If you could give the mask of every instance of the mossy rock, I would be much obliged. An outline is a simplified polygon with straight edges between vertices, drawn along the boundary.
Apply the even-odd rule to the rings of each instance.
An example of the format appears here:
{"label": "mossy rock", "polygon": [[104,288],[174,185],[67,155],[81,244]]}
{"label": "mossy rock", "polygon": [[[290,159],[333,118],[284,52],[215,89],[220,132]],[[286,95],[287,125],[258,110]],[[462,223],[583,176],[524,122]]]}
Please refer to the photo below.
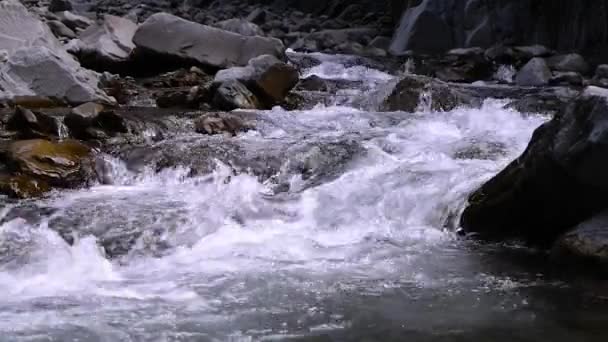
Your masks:
{"label": "mossy rock", "polygon": [[38,180],[22,175],[10,176],[12,175],[0,175],[0,193],[4,194],[12,198],[24,199],[29,198],[39,197],[51,190],[50,186],[45,181]]}
{"label": "mossy rock", "polygon": [[82,185],[86,183],[92,178],[94,171],[91,149],[87,146],[75,140],[67,140],[56,142],[40,139],[35,139],[31,140],[24,140],[12,142],[8,147],[7,156],[7,163],[10,169],[16,174],[27,175],[32,177],[37,180],[42,180],[55,187],[73,187]]}

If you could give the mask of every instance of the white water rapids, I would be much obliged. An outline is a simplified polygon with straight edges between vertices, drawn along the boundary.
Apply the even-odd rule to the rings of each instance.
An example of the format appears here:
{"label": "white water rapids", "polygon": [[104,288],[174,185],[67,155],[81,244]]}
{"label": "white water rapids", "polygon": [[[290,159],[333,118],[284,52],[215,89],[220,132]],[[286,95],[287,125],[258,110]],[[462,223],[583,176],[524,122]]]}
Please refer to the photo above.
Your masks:
{"label": "white water rapids", "polygon": [[[0,253],[8,255],[0,266],[0,341],[255,341],[259,340],[370,341],[449,341],[462,340],[511,341],[518,336],[541,336],[542,329],[556,329],[556,321],[542,315],[555,309],[550,298],[534,293],[534,288],[552,285],[540,275],[500,256],[494,247],[485,248],[459,238],[455,232],[457,217],[469,193],[522,152],[534,131],[546,118],[505,109],[500,101],[487,101],[481,109],[460,108],[450,112],[374,113],[347,107],[317,107],[310,111],[288,112],[278,109],[258,114],[264,119],[257,129],[234,138],[243,146],[273,148],[288,139],[319,141],[318,146],[291,157],[314,171],[330,157],[322,153],[324,140],[343,139],[359,146],[331,176],[318,174],[320,181],[312,185],[286,161],[281,172],[265,182],[246,172],[234,174],[230,167],[218,161],[215,173],[191,177],[185,168],[168,169],[158,173],[129,171],[120,160],[111,159],[113,185],[100,185],[87,189],[59,192],[39,201],[7,204],[0,212]],[[392,81],[389,75],[360,67],[344,68],[334,62],[308,70],[323,77],[353,78],[377,84]],[[114,259],[106,258],[95,237],[130,231],[144,232],[126,254]],[[57,233],[58,226],[81,232],[70,245]],[[277,178],[289,184],[289,191],[277,192],[272,184]],[[558,337],[578,337],[555,330]],[[25,214],[13,214],[19,208]]]}

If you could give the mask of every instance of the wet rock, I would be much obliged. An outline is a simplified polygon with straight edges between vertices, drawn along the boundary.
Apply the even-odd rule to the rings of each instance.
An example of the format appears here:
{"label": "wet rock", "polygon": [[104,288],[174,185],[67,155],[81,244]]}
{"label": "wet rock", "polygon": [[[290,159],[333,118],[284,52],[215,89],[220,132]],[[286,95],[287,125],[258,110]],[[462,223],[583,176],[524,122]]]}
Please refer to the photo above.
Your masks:
{"label": "wet rock", "polygon": [[12,198],[24,199],[36,197],[39,197],[51,190],[47,183],[43,181],[34,179],[27,176],[19,175],[13,176],[0,174],[0,193],[8,196]]}
{"label": "wet rock", "polygon": [[14,114],[11,116],[7,123],[7,127],[9,130],[18,132],[21,139],[26,139],[57,136],[59,131],[59,124],[57,119],[40,112],[32,112],[31,110],[18,106],[15,110]]}
{"label": "wet rock", "polygon": [[264,55],[251,59],[246,67],[236,67],[220,71],[215,75],[214,84],[221,84],[229,80],[237,80],[247,86],[250,91],[254,93],[264,107],[269,108],[276,104],[280,103],[287,95],[292,88],[298,83],[299,77],[299,73],[294,67],[282,62],[275,57],[270,55]]}
{"label": "wet rock", "polygon": [[72,3],[68,0],[51,0],[48,9],[51,13],[52,12],[71,11],[73,8]]}
{"label": "wet rock", "polygon": [[199,108],[204,103],[210,102],[211,94],[209,88],[204,86],[195,86],[190,88],[174,89],[164,90],[159,92],[155,95],[156,99],[156,103],[159,108]]}
{"label": "wet rock", "polygon": [[358,81],[335,79],[325,79],[320,77],[316,75],[312,75],[300,80],[296,87],[297,90],[314,91],[333,93],[339,90],[350,89],[355,89],[363,87],[363,81]]}
{"label": "wet rock", "polygon": [[237,80],[228,80],[220,85],[215,91],[215,94],[213,98],[213,102],[216,107],[220,109],[229,111],[235,109],[256,109],[261,108],[261,104],[257,98],[247,87]]}
{"label": "wet rock", "polygon": [[221,21],[215,24],[215,26],[223,30],[236,33],[245,36],[264,36],[264,33],[260,27],[255,24],[244,19],[237,18],[233,18],[227,20]]}
{"label": "wet rock", "polygon": [[544,59],[540,58],[532,58],[517,74],[515,80],[517,85],[524,86],[543,86],[548,84],[552,76],[551,72],[547,64]]}
{"label": "wet rock", "polygon": [[80,38],[72,49],[72,52],[78,56],[82,65],[88,68],[100,71],[127,71],[129,58],[135,46],[132,40],[138,25],[128,19],[110,15],[105,15],[102,22],[91,26],[80,34]]}
{"label": "wet rock", "polygon": [[120,115],[111,110],[104,108],[104,106],[96,103],[87,103],[73,109],[64,119],[64,123],[73,137],[84,140],[97,139],[104,139],[112,135],[119,133],[127,133],[128,129],[125,119]]}
{"label": "wet rock", "polygon": [[514,99],[505,107],[509,108],[513,108],[522,113],[531,113],[554,114],[558,112],[564,108],[578,96],[580,92],[572,89],[561,87],[554,88],[538,88],[539,91],[528,93],[523,93],[510,97]]}
{"label": "wet rock", "polygon": [[10,144],[7,151],[6,156],[7,165],[15,174],[26,175],[34,179],[43,181],[52,186],[61,187],[73,187],[83,185],[92,179],[93,173],[91,152],[90,148],[77,141],[71,140],[66,140],[59,142],[52,142],[47,140],[37,139],[35,140],[24,140],[16,141]]}
{"label": "wet rock", "polygon": [[589,71],[590,67],[586,61],[581,55],[574,53],[570,53],[570,54],[554,56],[547,59],[547,63],[549,67],[553,70],[565,72],[576,72],[581,74],[585,74]]}
{"label": "wet rock", "polygon": [[554,85],[577,86],[583,86],[584,82],[582,75],[576,72],[554,72],[548,84]]}
{"label": "wet rock", "polygon": [[61,22],[56,20],[52,20],[47,22],[48,25],[51,30],[56,37],[59,38],[75,39],[76,37],[76,33]]}
{"label": "wet rock", "polygon": [[553,256],[558,262],[575,265],[579,268],[582,266],[601,266],[604,271],[608,271],[608,212],[604,211],[576,226],[574,229],[560,237],[553,247]]}
{"label": "wet rock", "polygon": [[242,118],[235,114],[229,113],[209,113],[200,117],[195,123],[195,129],[197,133],[212,135],[219,134],[227,134],[235,137],[239,132],[245,132],[251,129],[251,125],[245,122]]}
{"label": "wet rock", "polygon": [[553,119],[536,130],[526,151],[505,169],[470,196],[469,203],[462,216],[461,224],[466,231],[478,233],[481,238],[496,239],[515,238],[543,245],[549,245],[565,232],[608,206],[608,183],[604,176],[608,171],[604,156],[608,153],[608,100],[608,90],[595,87],[588,87],[579,98],[572,102],[556,115]]}
{"label": "wet rock", "polygon": [[542,45],[531,45],[529,46],[519,46],[513,47],[514,54],[517,54],[520,59],[529,60],[536,57],[547,57],[553,54],[554,52],[546,47]]}
{"label": "wet rock", "polygon": [[596,70],[595,75],[591,81],[591,84],[601,87],[608,88],[608,65],[604,64],[605,65],[599,65]]}
{"label": "wet rock", "polygon": [[421,101],[429,102],[426,105],[429,109],[441,111],[449,111],[461,105],[473,105],[473,99],[468,95],[458,90],[451,87],[447,83],[424,76],[411,75],[407,75],[400,80],[382,105],[382,109],[388,111],[398,111],[415,112],[419,107]]}
{"label": "wet rock", "polygon": [[151,58],[161,58],[179,64],[198,64],[215,68],[223,68],[246,65],[248,61],[257,56],[269,54],[280,58],[284,57],[285,49],[283,45],[278,39],[259,37],[249,37],[188,21],[166,13],[160,13],[152,16],[143,23],[137,30],[133,39],[139,54]]}
{"label": "wet rock", "polygon": [[391,42],[391,38],[386,36],[377,36],[371,40],[368,46],[370,47],[379,48],[384,50],[388,50],[389,47]]}
{"label": "wet rock", "polygon": [[347,46],[344,44],[351,44],[356,43],[362,46],[367,46],[373,37],[377,36],[378,32],[376,29],[370,28],[349,28],[347,29],[333,29],[314,32],[309,34],[290,46],[290,48],[300,51],[321,51],[325,50],[330,51],[335,51],[337,46]]}

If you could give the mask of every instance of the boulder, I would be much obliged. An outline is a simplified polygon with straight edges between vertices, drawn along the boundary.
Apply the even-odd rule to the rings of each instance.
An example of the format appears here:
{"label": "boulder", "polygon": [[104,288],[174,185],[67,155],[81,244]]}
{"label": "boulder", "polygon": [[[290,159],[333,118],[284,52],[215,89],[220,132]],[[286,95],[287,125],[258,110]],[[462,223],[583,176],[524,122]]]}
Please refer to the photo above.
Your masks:
{"label": "boulder", "polygon": [[245,36],[264,36],[264,33],[261,28],[257,25],[244,19],[236,18],[232,18],[216,23],[215,26],[223,30],[239,34]]}
{"label": "boulder", "polygon": [[61,22],[74,31],[78,32],[84,30],[95,23],[90,19],[86,17],[75,14],[69,11],[64,11],[56,13],[57,17]]}
{"label": "boulder", "polygon": [[551,72],[544,59],[540,58],[532,58],[517,74],[515,80],[517,85],[524,86],[543,86],[548,84],[552,76]]}
{"label": "boulder", "polygon": [[272,55],[264,55],[251,59],[246,67],[236,67],[219,71],[216,75],[214,80],[214,84],[218,85],[230,80],[237,80],[245,85],[252,91],[265,107],[269,108],[281,102],[299,81],[299,72],[292,66],[282,62]]}
{"label": "boulder", "polygon": [[84,140],[95,139],[102,139],[120,133],[128,133],[128,128],[124,118],[113,111],[105,108],[101,105],[96,103],[87,103],[73,109],[64,119],[64,123],[73,137]]}
{"label": "boulder", "polygon": [[461,218],[461,225],[466,231],[476,233],[482,238],[493,239],[513,238],[547,246],[553,243],[560,235],[608,206],[608,181],[605,175],[608,169],[605,157],[608,153],[608,90],[589,86],[578,98],[560,111],[553,119],[536,130],[526,151],[497,175],[470,196],[468,205]]}
{"label": "boulder", "polygon": [[51,50],[45,47],[32,47],[18,50],[11,55],[6,63],[0,64],[0,98],[13,98],[17,96],[41,96],[66,102],[70,104],[78,104],[93,101],[107,103],[115,103],[114,99],[107,96],[98,86],[97,76],[89,71],[82,69],[78,63],[71,58],[56,54]]}
{"label": "boulder", "polygon": [[27,176],[19,175],[10,175],[0,174],[0,193],[8,196],[12,198],[23,199],[38,197],[51,190],[46,182],[34,179]]}
{"label": "boulder", "polygon": [[12,142],[9,146],[6,155],[7,164],[9,168],[14,174],[25,175],[34,179],[45,182],[52,186],[61,187],[73,187],[83,185],[92,179],[94,172],[92,157],[90,148],[77,141],[71,140],[66,140],[59,142],[53,142],[46,140],[36,139],[34,140],[23,140]]}
{"label": "boulder", "polygon": [[582,74],[588,73],[590,68],[588,64],[585,59],[581,55],[574,53],[569,53],[571,54],[560,55],[548,58],[547,61],[548,66],[553,70],[565,72],[576,72]]}
{"label": "boulder", "polygon": [[127,19],[111,15],[105,15],[102,22],[91,26],[80,34],[80,38],[73,48],[73,53],[77,54],[82,65],[88,68],[100,71],[124,71],[127,67],[126,65],[135,46],[132,40],[137,29],[137,24]]}
{"label": "boulder", "polygon": [[17,0],[2,0],[0,4],[0,50],[4,50],[3,61],[0,65],[0,101],[14,101],[19,97],[46,98],[73,103],[80,103],[95,100],[107,102],[114,101],[99,89],[97,77],[94,73],[83,69],[64,49],[62,45],[54,36],[47,25],[33,15]]}
{"label": "boulder", "polygon": [[49,27],[55,36],[58,38],[75,39],[76,37],[76,33],[61,22],[57,20],[51,20],[47,22],[47,23]]}
{"label": "boulder", "polygon": [[552,251],[553,256],[558,262],[568,264],[573,264],[579,267],[586,265],[591,266],[601,266],[604,271],[608,271],[608,211],[605,210],[600,213],[576,226],[575,228],[561,236],[555,244]]}
{"label": "boulder", "polygon": [[578,86],[583,86],[584,82],[584,78],[580,73],[574,72],[565,72],[555,71],[549,82],[550,85]]}
{"label": "boulder", "polygon": [[216,90],[213,99],[213,104],[220,109],[229,111],[235,109],[257,109],[261,107],[259,101],[251,91],[247,87],[237,80],[228,80],[220,85]]}
{"label": "boulder", "polygon": [[7,123],[7,127],[9,130],[18,132],[20,138],[25,139],[39,138],[43,137],[58,136],[59,126],[57,119],[40,112],[34,112],[28,109],[18,106],[17,107],[13,115],[9,119]]}
{"label": "boulder", "polygon": [[197,133],[212,135],[219,134],[227,134],[235,137],[239,132],[244,132],[253,128],[237,115],[230,113],[209,113],[200,117],[195,123],[195,129]]}
{"label": "boulder", "polygon": [[248,61],[255,57],[268,54],[280,59],[284,58],[285,49],[281,41],[277,39],[256,36],[252,37],[245,36],[212,27],[194,23],[166,13],[159,13],[152,16],[139,26],[133,39],[139,55],[148,58],[158,58],[181,64],[200,64],[205,66],[219,69],[246,65]]}
{"label": "boulder", "polygon": [[450,86],[449,84],[429,77],[416,75],[406,75],[398,82],[392,91],[382,104],[381,109],[387,111],[399,111],[414,112],[421,108],[439,111],[448,111],[462,105],[471,105],[475,102],[470,96]]}

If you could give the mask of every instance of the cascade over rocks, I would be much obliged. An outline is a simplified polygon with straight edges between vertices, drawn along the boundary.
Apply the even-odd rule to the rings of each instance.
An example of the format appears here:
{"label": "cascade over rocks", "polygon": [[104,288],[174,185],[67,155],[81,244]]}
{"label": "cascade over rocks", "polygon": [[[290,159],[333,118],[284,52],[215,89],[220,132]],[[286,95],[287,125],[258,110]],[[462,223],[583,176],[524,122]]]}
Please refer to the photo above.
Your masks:
{"label": "cascade over rocks", "polygon": [[480,237],[492,239],[515,238],[544,245],[549,245],[565,232],[608,206],[608,184],[605,175],[608,169],[605,157],[608,153],[608,90],[589,86],[580,96],[557,114],[553,119],[536,130],[528,147],[524,153],[504,170],[471,195],[469,203],[462,216],[461,224],[466,231],[477,233]]}
{"label": "cascade over rocks", "polygon": [[[246,65],[248,61],[255,57],[267,54],[272,55],[280,59],[284,58],[285,48],[279,39],[260,37],[248,37],[216,28],[191,22],[167,13],[159,13],[152,16],[139,26],[133,39],[142,63],[147,62],[144,58],[154,58],[161,59],[180,65],[197,64],[218,69]],[[147,66],[155,67],[150,61]]]}

